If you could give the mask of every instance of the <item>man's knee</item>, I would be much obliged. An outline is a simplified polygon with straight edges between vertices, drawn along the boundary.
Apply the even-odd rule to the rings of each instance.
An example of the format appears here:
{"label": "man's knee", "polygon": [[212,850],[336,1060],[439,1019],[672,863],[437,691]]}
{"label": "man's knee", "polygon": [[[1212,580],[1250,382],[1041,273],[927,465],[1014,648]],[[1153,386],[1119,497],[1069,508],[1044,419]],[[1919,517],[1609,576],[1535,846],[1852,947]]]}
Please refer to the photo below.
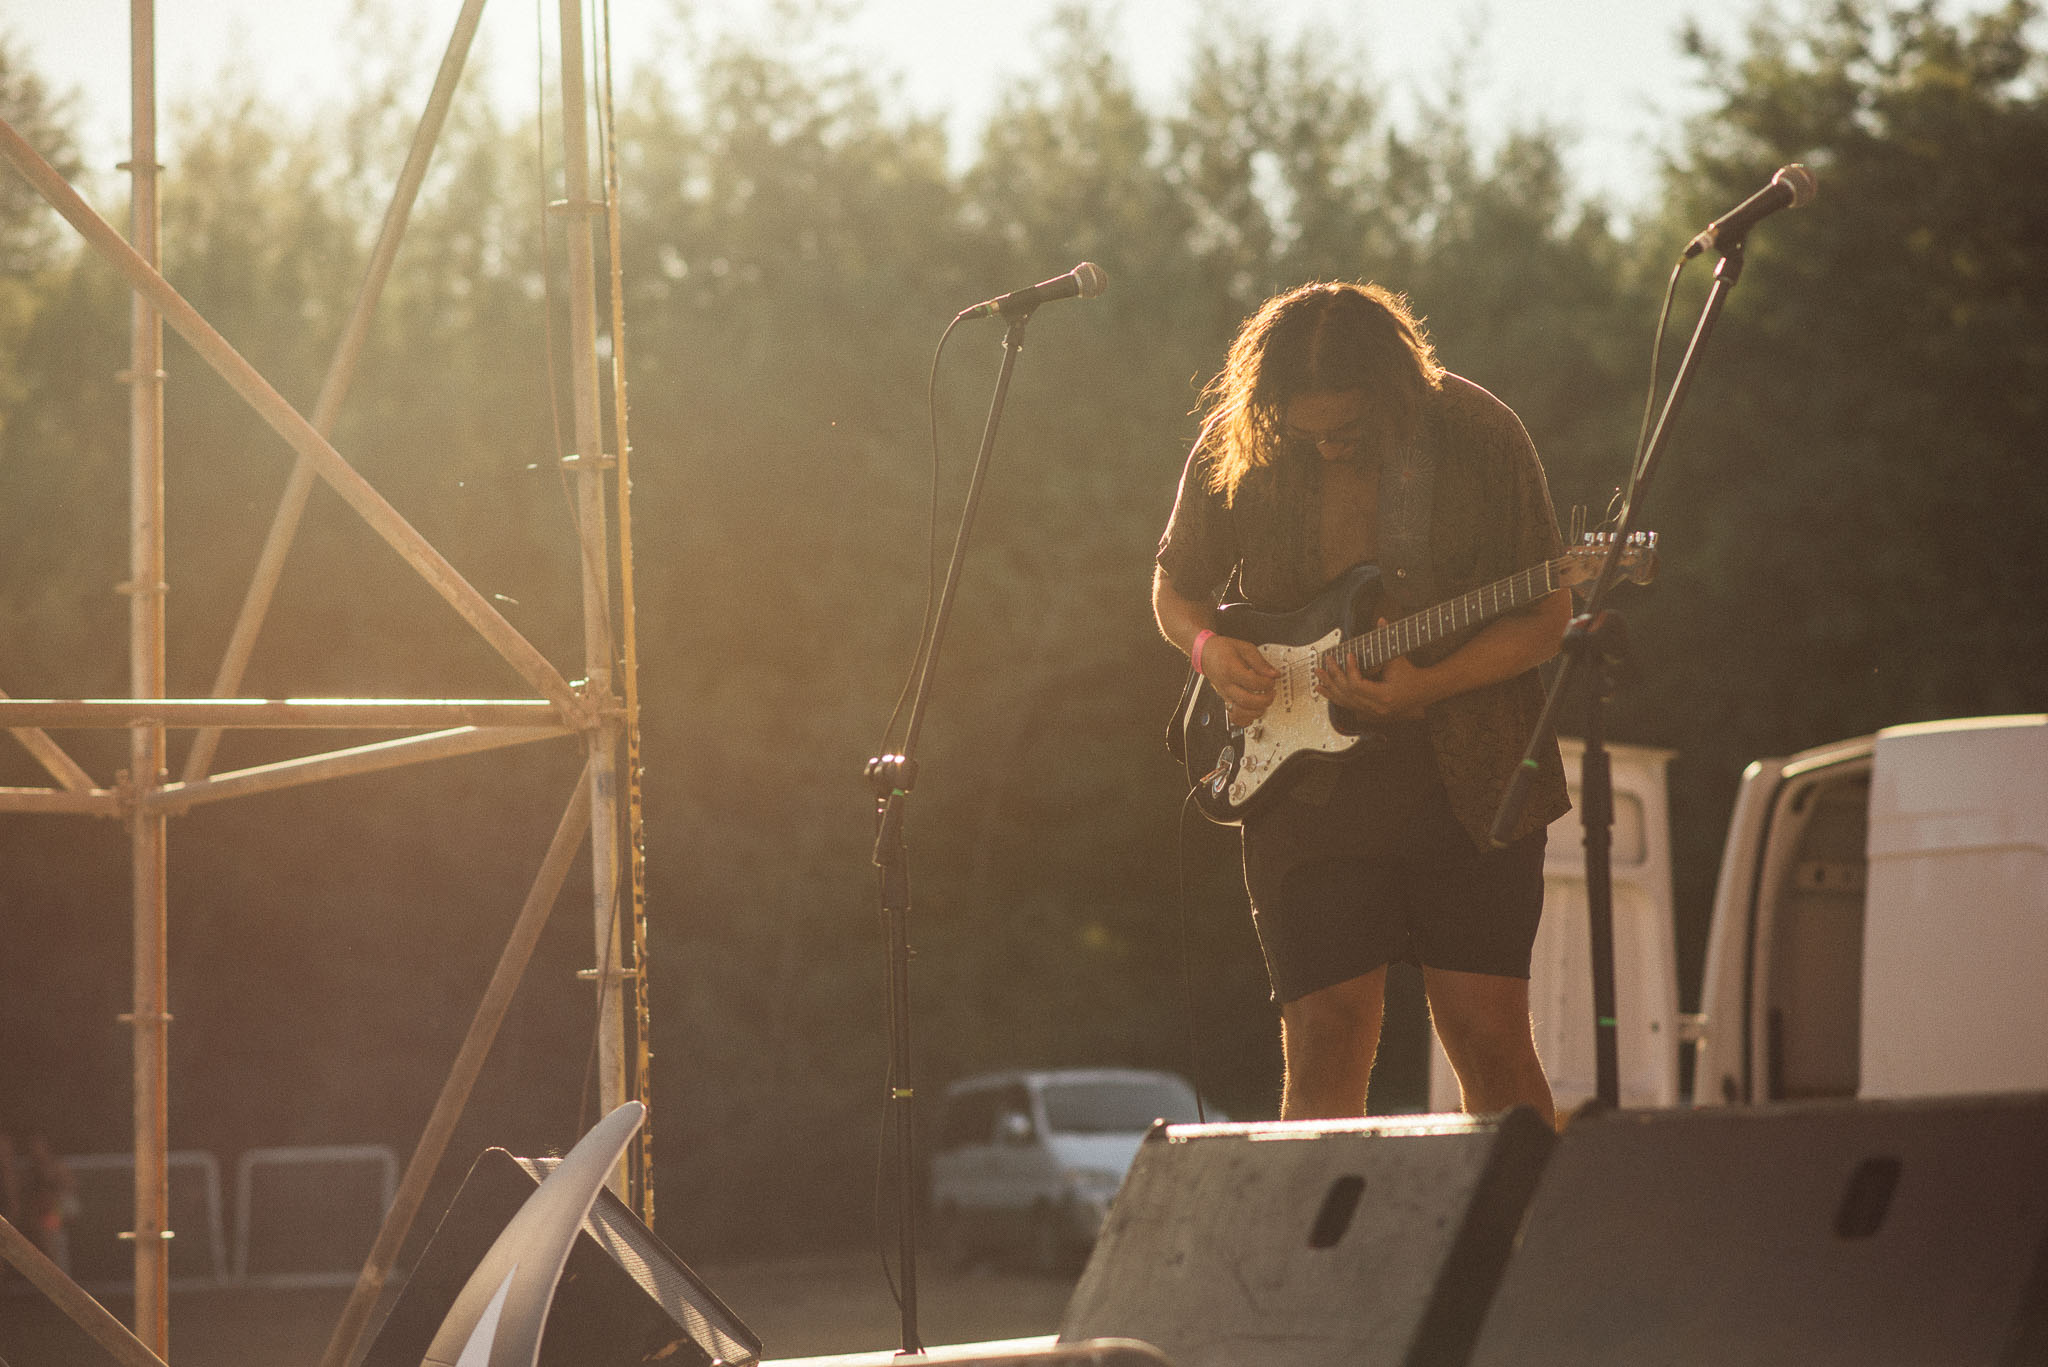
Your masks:
{"label": "man's knee", "polygon": [[1383,1012],[1384,994],[1384,970],[1377,971],[1316,991],[1281,1006],[1283,1024],[1302,1035],[1312,1037],[1350,1037],[1363,1030],[1376,1032]]}
{"label": "man's knee", "polygon": [[1283,1050],[1291,1068],[1348,1067],[1362,1058],[1368,1065],[1376,1052],[1384,1005],[1384,969],[1323,989],[1281,1006]]}
{"label": "man's knee", "polygon": [[1362,1115],[1371,1069],[1377,1049],[1384,998],[1384,970],[1377,971],[1321,990],[1282,1006],[1282,1041],[1286,1072],[1282,1101],[1283,1120]]}
{"label": "man's knee", "polygon": [[1302,1022],[1305,1027],[1320,1030],[1346,1030],[1377,1020],[1382,1006],[1382,999],[1379,993],[1359,988],[1353,983],[1346,983],[1311,994],[1283,1007],[1283,1014]]}
{"label": "man's knee", "polygon": [[1512,1065],[1534,1050],[1526,980],[1428,970],[1426,980],[1433,1025],[1451,1061],[1462,1068],[1467,1063],[1479,1067]]}
{"label": "man's knee", "polygon": [[1490,1111],[1527,1103],[1548,1121],[1553,1113],[1549,1090],[1537,1053],[1529,1011],[1527,980],[1429,970],[1424,974],[1436,1031],[1458,1076],[1468,1111]]}
{"label": "man's knee", "polygon": [[1455,1063],[1461,1058],[1478,1060],[1516,1058],[1533,1048],[1533,1035],[1529,1015],[1473,1015],[1433,1011],[1433,1023],[1447,1053]]}

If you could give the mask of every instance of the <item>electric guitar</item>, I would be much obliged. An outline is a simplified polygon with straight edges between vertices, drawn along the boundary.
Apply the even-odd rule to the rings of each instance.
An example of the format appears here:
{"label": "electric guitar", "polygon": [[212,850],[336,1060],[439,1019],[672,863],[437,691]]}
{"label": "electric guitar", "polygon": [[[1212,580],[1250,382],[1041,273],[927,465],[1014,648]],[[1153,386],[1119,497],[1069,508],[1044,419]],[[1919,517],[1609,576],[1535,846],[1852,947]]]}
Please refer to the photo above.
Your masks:
{"label": "electric guitar", "polygon": [[[1397,621],[1374,627],[1381,590],[1379,567],[1363,563],[1343,573],[1306,606],[1292,613],[1265,613],[1238,602],[1218,608],[1216,632],[1253,643],[1280,672],[1271,706],[1248,726],[1231,725],[1223,699],[1201,674],[1191,670],[1175,715],[1179,750],[1197,806],[1210,821],[1235,825],[1275,796],[1308,762],[1344,758],[1374,734],[1370,726],[1321,697],[1313,671],[1349,655],[1366,673],[1462,630],[1475,628],[1569,586],[1594,578],[1612,541],[1596,533],[1578,549]],[[1654,575],[1656,532],[1633,534],[1622,550],[1620,566],[1632,583],[1646,583]]]}

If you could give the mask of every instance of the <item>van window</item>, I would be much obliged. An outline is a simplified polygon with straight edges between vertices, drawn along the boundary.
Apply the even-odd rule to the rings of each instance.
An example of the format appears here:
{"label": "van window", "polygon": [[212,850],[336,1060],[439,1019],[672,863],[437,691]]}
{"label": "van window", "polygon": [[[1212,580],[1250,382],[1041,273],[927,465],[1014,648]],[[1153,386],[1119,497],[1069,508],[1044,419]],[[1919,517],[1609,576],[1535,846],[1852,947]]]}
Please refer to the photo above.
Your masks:
{"label": "van window", "polygon": [[997,1121],[1006,1113],[1020,1113],[1030,1118],[1029,1093],[1020,1085],[1012,1084],[999,1087],[982,1087],[956,1093],[948,1097],[938,1147],[943,1152],[967,1146],[988,1144],[994,1139]]}
{"label": "van window", "polygon": [[1826,772],[1793,793],[1778,818],[1786,840],[1796,840],[1767,894],[1775,900],[1764,1011],[1767,1094],[1772,1100],[1856,1096],[1860,1083],[1863,941],[1865,928],[1870,774],[1866,767],[1844,774]]}
{"label": "van window", "polygon": [[1148,1129],[1155,1119],[1186,1123],[1197,1119],[1196,1099],[1191,1089],[1178,1081],[1166,1079],[1065,1082],[1045,1086],[1042,1096],[1048,1125],[1054,1132],[1074,1134],[1135,1133]]}
{"label": "van window", "polygon": [[992,1129],[998,1095],[992,1088],[958,1093],[948,1098],[938,1146],[941,1152],[988,1142]]}

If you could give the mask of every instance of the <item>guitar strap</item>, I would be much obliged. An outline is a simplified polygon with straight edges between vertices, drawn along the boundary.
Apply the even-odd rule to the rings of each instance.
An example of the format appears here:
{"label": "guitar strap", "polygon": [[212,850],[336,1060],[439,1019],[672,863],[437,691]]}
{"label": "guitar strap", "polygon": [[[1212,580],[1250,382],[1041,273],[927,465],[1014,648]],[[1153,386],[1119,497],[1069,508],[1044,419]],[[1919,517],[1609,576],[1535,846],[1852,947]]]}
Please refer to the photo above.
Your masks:
{"label": "guitar strap", "polygon": [[1418,611],[1438,601],[1430,547],[1430,531],[1436,458],[1435,445],[1426,422],[1417,438],[1383,467],[1377,498],[1377,557],[1386,586],[1400,614]]}
{"label": "guitar strap", "polygon": [[[1377,497],[1376,554],[1384,594],[1392,600],[1385,615],[1392,617],[1417,611],[1437,601],[1430,543],[1436,449],[1425,424],[1421,435],[1383,465]],[[1309,806],[1326,806],[1335,791],[1338,774],[1337,765],[1309,765],[1295,779],[1287,797]],[[1361,757],[1384,748],[1384,740],[1368,735],[1352,753]]]}

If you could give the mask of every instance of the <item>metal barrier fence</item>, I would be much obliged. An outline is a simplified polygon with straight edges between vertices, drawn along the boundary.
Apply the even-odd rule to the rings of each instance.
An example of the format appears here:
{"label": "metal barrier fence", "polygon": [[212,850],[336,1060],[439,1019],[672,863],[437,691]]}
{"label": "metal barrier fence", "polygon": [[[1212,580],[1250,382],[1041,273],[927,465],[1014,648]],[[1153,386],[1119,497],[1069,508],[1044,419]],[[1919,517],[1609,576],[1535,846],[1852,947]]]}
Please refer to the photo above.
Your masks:
{"label": "metal barrier fence", "polygon": [[[342,1287],[353,1285],[395,1194],[398,1166],[395,1152],[383,1145],[260,1147],[244,1152],[236,1162],[232,1248],[228,1240],[220,1165],[211,1152],[184,1149],[168,1154],[170,1197],[170,1285],[175,1291],[227,1286]],[[128,1153],[69,1155],[64,1160],[77,1181],[78,1209],[67,1224],[72,1279],[96,1296],[130,1292],[133,1284],[134,1157]]]}

